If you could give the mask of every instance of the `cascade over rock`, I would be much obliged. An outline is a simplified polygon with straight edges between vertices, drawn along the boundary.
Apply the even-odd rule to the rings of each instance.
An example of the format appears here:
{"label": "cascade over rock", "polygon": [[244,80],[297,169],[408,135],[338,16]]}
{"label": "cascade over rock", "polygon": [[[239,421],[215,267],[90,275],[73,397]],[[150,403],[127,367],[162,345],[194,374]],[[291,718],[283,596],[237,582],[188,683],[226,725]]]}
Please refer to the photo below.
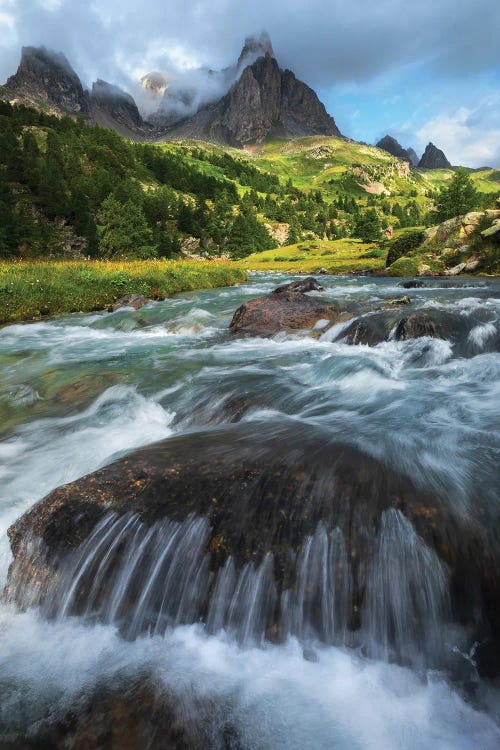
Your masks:
{"label": "cascade over rock", "polygon": [[320,320],[332,321],[340,318],[340,310],[335,304],[321,298],[308,296],[306,292],[319,290],[321,288],[313,276],[277,288],[269,295],[243,303],[234,313],[230,326],[231,330],[235,333],[243,333],[256,336],[271,336],[281,330],[290,330],[307,328],[312,326]]}
{"label": "cascade over rock", "polygon": [[117,623],[129,638],[145,631],[162,632],[170,625],[203,620],[212,633],[224,626],[243,642],[281,639],[290,634],[333,643],[351,641],[358,629],[375,653],[411,656],[412,649],[434,662],[448,659],[445,645],[447,626],[453,621],[465,628],[463,637],[481,639],[485,671],[498,672],[500,664],[492,657],[500,642],[500,623],[497,603],[500,592],[500,560],[480,497],[474,499],[469,515],[454,510],[452,502],[356,448],[340,442],[323,441],[318,431],[295,422],[238,424],[173,438],[137,451],[88,476],[56,490],[25,513],[8,531],[14,558],[5,595],[22,606],[39,605],[50,616],[78,614]]}

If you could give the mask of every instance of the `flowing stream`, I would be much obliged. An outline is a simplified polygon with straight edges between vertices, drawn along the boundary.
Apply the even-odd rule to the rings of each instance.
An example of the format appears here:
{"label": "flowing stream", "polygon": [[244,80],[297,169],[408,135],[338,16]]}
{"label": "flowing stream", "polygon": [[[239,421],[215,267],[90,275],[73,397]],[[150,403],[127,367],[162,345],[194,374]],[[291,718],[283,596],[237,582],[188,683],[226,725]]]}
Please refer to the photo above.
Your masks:
{"label": "flowing stream", "polygon": [[[11,603],[0,603],[0,748],[17,747],[18,737],[35,733],[39,722],[62,715],[98,685],[148,670],[189,711],[200,714],[204,705],[213,732],[212,747],[262,750],[496,750],[500,745],[500,698],[498,688],[477,676],[473,652],[452,629],[440,632],[447,615],[446,570],[399,510],[384,512],[367,588],[359,638],[347,638],[350,585],[347,555],[341,531],[327,532],[320,522],[304,544],[296,562],[297,584],[279,600],[285,629],[279,642],[266,640],[262,611],[278,607],[272,580],[272,560],[265,557],[259,568],[236,571],[230,558],[219,574],[207,608],[206,628],[198,622],[194,602],[208,586],[204,554],[207,526],[203,517],[146,529],[137,517],[107,517],[95,531],[88,552],[81,550],[68,582],[58,591],[56,616],[30,608],[22,612]],[[396,340],[393,331],[377,346],[349,346],[342,337],[348,323],[262,339],[236,336],[227,330],[233,312],[243,301],[265,294],[291,278],[260,274],[238,287],[186,294],[136,310],[69,316],[0,328],[0,586],[5,584],[11,557],[6,529],[34,503],[59,486],[83,476],[136,449],[175,435],[219,428],[224,422],[239,420],[258,435],[285,423],[355,447],[447,497],[457,514],[467,517],[472,494],[481,496],[492,524],[500,520],[500,281],[472,279],[450,286],[435,278],[424,288],[410,289],[411,312],[441,311],[458,321],[459,337]],[[322,294],[361,315],[404,293],[397,280],[324,277]],[[464,690],[433,664],[431,656],[440,649],[462,661],[474,690]],[[78,582],[86,572],[92,570],[89,612],[99,606],[100,617],[76,616],[72,608]],[[139,590],[135,614],[126,631],[118,624],[124,593],[135,585]],[[128,568],[110,583],[106,569],[113,550],[106,540],[123,546]],[[172,608],[168,585],[184,586],[196,579],[196,592]],[[147,619],[158,576],[162,580],[161,618]],[[149,589],[135,581],[145,549],[150,560]],[[232,744],[223,733],[228,721],[237,732],[239,744]],[[418,624],[418,642],[427,644],[425,654],[411,637]]]}

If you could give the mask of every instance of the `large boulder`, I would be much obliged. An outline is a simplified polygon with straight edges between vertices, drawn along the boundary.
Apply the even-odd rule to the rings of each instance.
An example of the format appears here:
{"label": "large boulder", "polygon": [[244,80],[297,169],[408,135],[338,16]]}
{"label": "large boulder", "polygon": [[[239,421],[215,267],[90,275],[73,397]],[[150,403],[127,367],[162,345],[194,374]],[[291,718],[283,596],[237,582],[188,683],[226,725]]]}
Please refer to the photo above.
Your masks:
{"label": "large boulder", "polygon": [[[352,446],[326,440],[320,430],[294,423],[245,423],[177,437],[137,451],[88,476],[60,488],[31,508],[8,530],[14,558],[4,596],[22,606],[38,605],[49,615],[77,614],[116,623],[128,638],[143,632],[162,632],[170,624],[203,621],[211,632],[225,627],[243,642],[281,639],[292,633],[303,639],[314,637],[329,642],[385,643],[397,658],[409,659],[412,649],[440,663],[450,655],[445,643],[450,622],[462,625],[465,639],[481,640],[478,659],[484,671],[498,672],[500,637],[500,562],[493,524],[480,497],[471,498],[469,512],[465,515],[446,493],[440,494]],[[405,576],[393,576],[404,565]]]}
{"label": "large boulder", "polygon": [[335,304],[317,296],[308,296],[306,292],[322,289],[312,276],[277,288],[271,294],[244,303],[235,311],[230,326],[233,332],[257,336],[271,336],[282,330],[293,330],[310,328],[320,320],[337,321],[341,315],[340,310]]}

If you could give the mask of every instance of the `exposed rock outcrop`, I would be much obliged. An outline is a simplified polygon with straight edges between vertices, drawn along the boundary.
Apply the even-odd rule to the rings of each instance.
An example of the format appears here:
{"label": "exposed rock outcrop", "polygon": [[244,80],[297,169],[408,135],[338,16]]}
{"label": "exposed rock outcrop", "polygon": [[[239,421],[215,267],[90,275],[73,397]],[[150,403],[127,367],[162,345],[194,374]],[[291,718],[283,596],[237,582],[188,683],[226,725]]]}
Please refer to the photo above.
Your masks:
{"label": "exposed rock outcrop", "polygon": [[91,102],[92,119],[99,124],[110,127],[109,122],[115,125],[114,129],[121,125],[128,129],[132,130],[142,128],[145,124],[140,114],[133,97],[118,87],[99,79],[92,85]]}
{"label": "exposed rock outcrop", "polygon": [[313,90],[295,77],[290,70],[282,71],[274,57],[268,52],[243,70],[238,80],[221,100],[201,108],[195,115],[176,124],[169,130],[171,136],[201,138],[229,143],[234,146],[241,146],[250,143],[261,142],[268,136],[340,135],[334,119],[329,115]]}
{"label": "exposed rock outcrop", "polygon": [[23,47],[21,59],[17,72],[7,80],[6,87],[11,92],[14,98],[20,98],[23,102],[37,104],[42,103],[49,106],[59,113],[67,113],[88,116],[90,112],[89,95],[85,92],[77,75],[63,54],[50,51],[44,47]]}
{"label": "exposed rock outcrop", "polygon": [[271,336],[282,330],[292,330],[310,328],[320,320],[337,320],[341,314],[340,309],[334,304],[322,298],[308,296],[305,292],[320,288],[315,279],[310,278],[277,288],[269,295],[246,302],[235,311],[230,326],[231,330],[236,333],[242,333],[255,336]]}
{"label": "exposed rock outcrop", "polygon": [[446,157],[443,151],[438,149],[431,141],[427,146],[418,164],[418,168],[429,169],[436,169],[451,168],[451,164]]}
{"label": "exposed rock outcrop", "polygon": [[396,328],[395,337],[398,340],[405,340],[413,338],[428,337],[440,337],[440,329],[436,323],[430,316],[423,314],[419,314],[406,317],[401,320]]}

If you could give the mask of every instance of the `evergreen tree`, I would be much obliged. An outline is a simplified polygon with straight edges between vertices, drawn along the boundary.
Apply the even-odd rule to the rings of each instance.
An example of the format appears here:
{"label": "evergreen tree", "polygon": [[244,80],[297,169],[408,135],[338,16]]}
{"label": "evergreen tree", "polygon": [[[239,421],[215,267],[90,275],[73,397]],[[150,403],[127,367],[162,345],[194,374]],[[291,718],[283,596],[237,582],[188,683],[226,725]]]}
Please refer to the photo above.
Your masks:
{"label": "evergreen tree", "polygon": [[449,184],[441,189],[436,199],[437,219],[440,223],[448,219],[465,214],[476,207],[478,199],[478,194],[470,177],[466,169],[460,166],[455,172]]}
{"label": "evergreen tree", "polygon": [[40,180],[39,172],[40,150],[36,138],[31,130],[27,130],[23,135],[22,164],[22,182],[32,190],[36,190]]}
{"label": "evergreen tree", "polygon": [[354,227],[354,236],[359,237],[364,242],[373,242],[379,240],[381,236],[381,226],[379,217],[374,209],[366,210],[358,215]]}
{"label": "evergreen tree", "polygon": [[14,208],[15,203],[12,191],[7,181],[4,170],[0,170],[0,257],[14,254],[17,250],[18,232],[17,223]]}
{"label": "evergreen tree", "polygon": [[128,201],[122,204],[111,195],[102,204],[99,212],[97,229],[98,233],[100,253],[105,257],[112,257],[119,254],[130,255],[136,254],[142,257],[152,257],[157,253],[153,243],[153,234],[151,229],[148,225],[142,209],[133,201]]}
{"label": "evergreen tree", "polygon": [[63,161],[61,148],[58,137],[53,133],[49,133],[47,140],[47,149],[40,173],[38,193],[40,203],[48,218],[52,219],[59,216],[60,217],[65,216],[68,205],[68,189],[65,178]]}

